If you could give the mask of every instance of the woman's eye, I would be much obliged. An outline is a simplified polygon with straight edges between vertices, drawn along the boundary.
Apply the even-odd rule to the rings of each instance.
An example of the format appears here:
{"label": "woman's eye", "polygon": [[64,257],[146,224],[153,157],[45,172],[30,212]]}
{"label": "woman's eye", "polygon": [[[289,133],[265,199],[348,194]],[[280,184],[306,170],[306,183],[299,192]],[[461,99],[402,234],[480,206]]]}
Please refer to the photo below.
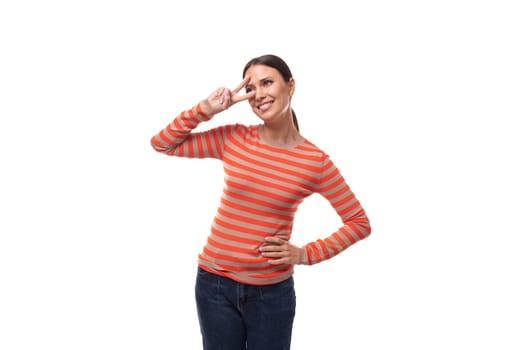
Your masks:
{"label": "woman's eye", "polygon": [[250,87],[249,89],[248,86],[245,90],[246,93],[249,93],[254,90]]}
{"label": "woman's eye", "polygon": [[263,84],[266,86],[271,85],[273,81],[269,80],[264,80]]}

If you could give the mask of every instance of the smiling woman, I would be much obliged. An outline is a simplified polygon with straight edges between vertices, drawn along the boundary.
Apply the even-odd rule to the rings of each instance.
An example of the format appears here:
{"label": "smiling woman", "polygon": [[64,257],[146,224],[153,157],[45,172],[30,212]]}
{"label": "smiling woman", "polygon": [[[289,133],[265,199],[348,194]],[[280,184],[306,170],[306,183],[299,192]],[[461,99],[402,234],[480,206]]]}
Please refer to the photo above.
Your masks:
{"label": "smiling woman", "polygon": [[[290,91],[288,93],[291,98],[295,90],[295,82],[288,66],[283,60],[273,55],[265,55],[253,59],[247,63],[243,72],[243,77],[250,73],[250,83],[246,87],[246,93],[253,91],[255,88],[254,84],[258,81],[261,88],[269,89],[275,85],[274,81],[283,79],[286,82]],[[290,107],[294,126],[297,131],[299,131],[299,126],[297,118],[293,108]],[[257,72],[262,77],[258,79],[256,78]],[[276,77],[272,77],[272,73],[277,75]],[[264,76],[266,72],[268,72],[268,76]],[[259,103],[259,110],[260,108],[260,101]]]}
{"label": "smiling woman", "polygon": [[[224,166],[225,182],[222,197],[212,224],[207,242],[199,255],[195,294],[204,349],[290,349],[296,303],[294,281],[294,264],[312,265],[330,259],[369,235],[371,230],[367,215],[337,167],[325,152],[301,135],[291,105],[296,83],[287,65],[279,56],[265,55],[250,60],[243,70],[243,80],[235,89],[219,88],[191,109],[182,112],[165,128],[151,138],[151,145],[156,151],[178,157],[219,159]],[[319,194],[328,201],[341,220],[341,227],[323,237],[299,247],[291,243],[294,218],[300,204],[313,193]],[[257,125],[229,124],[199,132],[193,131],[197,126],[242,101],[248,101],[252,110],[263,122]]]}

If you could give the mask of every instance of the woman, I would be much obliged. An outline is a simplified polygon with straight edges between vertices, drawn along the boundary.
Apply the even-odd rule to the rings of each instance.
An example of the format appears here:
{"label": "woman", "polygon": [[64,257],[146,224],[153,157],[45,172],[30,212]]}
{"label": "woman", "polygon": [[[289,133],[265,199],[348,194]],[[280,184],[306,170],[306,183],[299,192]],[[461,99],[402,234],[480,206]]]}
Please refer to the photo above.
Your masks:
{"label": "woman", "polygon": [[[276,55],[265,55],[249,60],[244,69],[242,82],[233,90],[221,87],[191,109],[183,112],[171,123],[150,140],[154,150],[173,156],[196,158],[216,158],[222,161],[225,174],[225,186],[207,241],[198,259],[198,270],[195,287],[196,301],[204,350],[224,349],[277,350],[290,348],[292,328],[295,313],[294,264],[311,265],[330,259],[354,243],[367,237],[371,231],[368,217],[336,166],[325,153],[301,135],[291,102],[295,89],[295,81],[287,64]],[[342,220],[342,226],[336,231],[318,240],[299,247],[290,242],[294,217],[300,203],[315,192],[327,199]],[[257,125],[228,124],[202,132],[192,131],[201,123],[209,120],[244,99],[248,101],[253,111],[263,122]]]}

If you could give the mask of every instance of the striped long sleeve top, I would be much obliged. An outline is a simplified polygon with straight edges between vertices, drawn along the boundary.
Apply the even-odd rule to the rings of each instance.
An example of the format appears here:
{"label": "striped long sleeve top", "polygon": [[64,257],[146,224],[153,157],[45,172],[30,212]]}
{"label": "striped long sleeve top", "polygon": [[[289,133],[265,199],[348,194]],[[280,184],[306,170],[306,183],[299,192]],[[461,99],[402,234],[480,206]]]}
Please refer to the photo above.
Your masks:
{"label": "striped long sleeve top", "polygon": [[265,237],[275,235],[290,240],[295,214],[302,200],[316,192],[327,199],[341,219],[343,225],[339,229],[305,245],[307,264],[311,265],[330,259],[358,241],[367,237],[371,231],[369,220],[365,212],[341,174],[328,155],[304,138],[297,144],[287,148],[280,148],[265,142],[260,132],[262,125],[229,124],[198,132],[194,130],[199,124],[212,118],[202,112],[199,104],[189,110],[183,111],[165,128],[151,138],[151,144],[154,150],[173,156],[195,158],[215,158],[222,161],[225,177],[225,184],[218,208],[212,223],[207,241],[198,257],[198,265],[207,271],[227,277],[242,283],[258,285],[275,284],[293,275],[293,265],[273,265],[260,255],[259,249],[264,243]]}

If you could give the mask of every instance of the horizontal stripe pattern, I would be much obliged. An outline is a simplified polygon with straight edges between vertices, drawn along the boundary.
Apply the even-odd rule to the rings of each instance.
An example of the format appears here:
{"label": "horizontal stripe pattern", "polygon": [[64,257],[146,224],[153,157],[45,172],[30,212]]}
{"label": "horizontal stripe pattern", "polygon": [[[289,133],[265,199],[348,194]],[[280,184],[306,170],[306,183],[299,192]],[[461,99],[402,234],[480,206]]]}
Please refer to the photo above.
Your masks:
{"label": "horizontal stripe pattern", "polygon": [[305,245],[308,264],[314,264],[330,259],[369,235],[371,231],[368,217],[338,169],[327,155],[316,146],[307,140],[290,149],[279,148],[264,143],[259,133],[260,125],[229,124],[200,132],[193,131],[199,124],[210,119],[198,106],[183,112],[151,139],[151,145],[156,151],[172,156],[194,158],[215,158],[223,161],[225,186],[219,205],[211,226],[207,242],[200,254],[198,262],[203,269],[228,277],[243,283],[260,285],[277,283],[293,275],[293,265],[270,265],[259,253],[260,246],[264,244],[264,237],[276,235],[285,239],[291,238],[294,216],[301,202],[313,193],[318,193],[330,203],[341,219],[341,227],[323,238]]}

